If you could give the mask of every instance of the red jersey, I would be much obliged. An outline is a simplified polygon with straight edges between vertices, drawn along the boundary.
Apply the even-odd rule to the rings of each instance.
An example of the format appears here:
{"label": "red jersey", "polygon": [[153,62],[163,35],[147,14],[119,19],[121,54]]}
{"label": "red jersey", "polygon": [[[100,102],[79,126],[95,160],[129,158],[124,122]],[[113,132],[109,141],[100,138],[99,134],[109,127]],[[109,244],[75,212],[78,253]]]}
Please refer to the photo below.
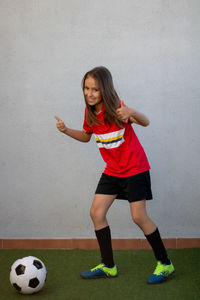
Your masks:
{"label": "red jersey", "polygon": [[83,128],[87,134],[94,134],[96,142],[99,148],[102,157],[106,164],[107,164],[104,173],[108,175],[119,177],[127,177],[135,175],[149,170],[150,166],[147,158],[143,148],[140,143],[130,123],[123,123],[123,128],[120,127],[114,124],[104,123],[104,106],[102,106],[102,110],[96,116],[101,123],[97,125],[89,126],[86,119],[87,109],[86,107],[85,112],[85,116],[84,121]]}

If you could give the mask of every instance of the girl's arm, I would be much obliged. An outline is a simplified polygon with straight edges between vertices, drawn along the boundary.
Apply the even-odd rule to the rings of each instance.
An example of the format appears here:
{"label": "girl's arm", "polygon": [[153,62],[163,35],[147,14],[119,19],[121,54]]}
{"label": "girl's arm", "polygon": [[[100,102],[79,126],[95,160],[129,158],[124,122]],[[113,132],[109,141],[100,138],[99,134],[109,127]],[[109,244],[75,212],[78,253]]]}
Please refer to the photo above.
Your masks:
{"label": "girl's arm", "polygon": [[116,110],[117,114],[120,120],[124,122],[130,121],[131,123],[135,123],[140,125],[143,126],[148,126],[150,123],[149,119],[142,113],[132,108],[125,106],[123,101],[121,101],[121,107]]}
{"label": "girl's arm", "polygon": [[149,125],[150,123],[149,119],[142,113],[135,110],[136,109],[129,108],[130,110],[130,115],[129,120],[131,123],[135,123],[145,127]]}
{"label": "girl's arm", "polygon": [[57,122],[56,127],[57,125],[58,130],[67,135],[79,141],[84,142],[89,142],[91,138],[91,135],[86,133],[84,130],[77,130],[68,128],[60,118],[56,116],[53,117],[57,120]]}

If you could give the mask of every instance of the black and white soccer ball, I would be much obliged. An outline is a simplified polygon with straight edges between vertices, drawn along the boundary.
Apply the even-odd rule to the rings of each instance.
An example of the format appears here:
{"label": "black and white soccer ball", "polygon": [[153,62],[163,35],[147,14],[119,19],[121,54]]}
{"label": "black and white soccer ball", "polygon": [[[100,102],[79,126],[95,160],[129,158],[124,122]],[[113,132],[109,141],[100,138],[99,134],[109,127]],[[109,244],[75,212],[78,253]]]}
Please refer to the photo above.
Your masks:
{"label": "black and white soccer ball", "polygon": [[43,262],[39,259],[35,257],[31,256],[27,256],[27,257],[22,258],[15,261],[11,267],[10,276],[10,281],[13,287],[18,291],[23,294],[31,294],[36,293],[42,289],[45,283],[47,273],[46,268]]}

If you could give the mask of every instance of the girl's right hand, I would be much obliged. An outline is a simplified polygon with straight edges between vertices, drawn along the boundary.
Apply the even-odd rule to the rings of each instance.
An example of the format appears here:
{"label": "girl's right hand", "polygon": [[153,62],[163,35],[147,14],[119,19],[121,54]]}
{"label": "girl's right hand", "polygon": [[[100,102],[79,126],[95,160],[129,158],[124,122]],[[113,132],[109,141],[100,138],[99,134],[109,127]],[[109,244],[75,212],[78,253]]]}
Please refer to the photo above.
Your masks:
{"label": "girl's right hand", "polygon": [[56,125],[59,131],[60,131],[64,133],[66,132],[67,128],[64,123],[59,117],[55,115],[54,117],[57,121]]}

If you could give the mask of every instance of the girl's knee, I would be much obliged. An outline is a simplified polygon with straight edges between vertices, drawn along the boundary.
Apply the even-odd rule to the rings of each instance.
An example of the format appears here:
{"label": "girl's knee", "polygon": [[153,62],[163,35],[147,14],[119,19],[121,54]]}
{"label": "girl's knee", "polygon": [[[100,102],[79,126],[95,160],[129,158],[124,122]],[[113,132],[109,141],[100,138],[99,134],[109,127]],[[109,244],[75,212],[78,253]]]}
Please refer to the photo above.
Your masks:
{"label": "girl's knee", "polygon": [[138,225],[141,223],[141,217],[140,217],[137,215],[133,215],[132,218],[133,222]]}
{"label": "girl's knee", "polygon": [[90,209],[90,216],[92,220],[95,219],[96,214],[96,210],[92,207]]}
{"label": "girl's knee", "polygon": [[134,223],[141,227],[143,223],[144,224],[148,218],[146,215],[142,214],[133,214],[132,217]]}
{"label": "girl's knee", "polygon": [[104,216],[101,211],[101,210],[98,209],[94,207],[91,207],[90,210],[90,216],[93,221],[100,220],[104,218]]}

